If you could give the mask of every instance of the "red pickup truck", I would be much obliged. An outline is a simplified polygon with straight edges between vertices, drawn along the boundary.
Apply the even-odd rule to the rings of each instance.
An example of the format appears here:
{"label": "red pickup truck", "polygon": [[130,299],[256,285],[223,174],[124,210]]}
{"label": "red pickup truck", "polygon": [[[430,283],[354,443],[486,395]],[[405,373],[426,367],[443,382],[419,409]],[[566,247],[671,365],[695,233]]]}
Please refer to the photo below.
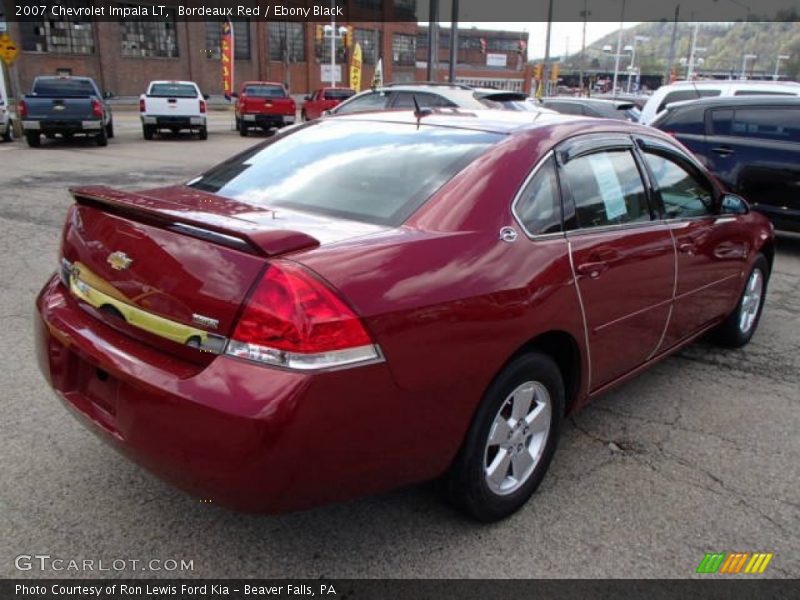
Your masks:
{"label": "red pickup truck", "polygon": [[324,111],[332,109],[342,102],[355,94],[354,90],[350,88],[333,87],[319,88],[312,94],[306,96],[301,115],[303,120],[310,120],[319,118]]}
{"label": "red pickup truck", "polygon": [[271,128],[278,128],[295,123],[296,115],[296,104],[282,83],[251,81],[243,84],[235,104],[236,126],[241,136],[246,137],[250,129],[257,127],[266,132]]}

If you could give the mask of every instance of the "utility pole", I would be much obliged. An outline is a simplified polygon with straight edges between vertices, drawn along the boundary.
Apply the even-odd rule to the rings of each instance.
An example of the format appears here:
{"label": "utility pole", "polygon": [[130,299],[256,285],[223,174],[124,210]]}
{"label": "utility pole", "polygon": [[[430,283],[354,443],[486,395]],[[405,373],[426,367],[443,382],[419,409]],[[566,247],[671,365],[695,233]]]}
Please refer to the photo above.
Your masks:
{"label": "utility pole", "polygon": [[428,45],[427,68],[427,81],[435,81],[435,68],[434,64],[438,57],[438,38],[439,4],[439,0],[430,0],[429,13]]}
{"label": "utility pole", "polygon": [[675,57],[676,41],[679,19],[679,15],[680,5],[678,4],[675,9],[675,13],[672,32],[667,67],[664,82],[666,84],[670,83],[671,75]]}
{"label": "utility pole", "polygon": [[615,60],[615,64],[612,88],[612,94],[616,95],[621,53],[622,49],[623,24],[624,20],[625,4],[626,0],[622,0],[622,4],[620,22]]}
{"label": "utility pole", "polygon": [[459,5],[459,0],[452,0],[451,15],[450,45],[449,64],[448,79],[450,83],[455,83],[456,73],[458,45],[458,27]]}
{"label": "utility pole", "polygon": [[689,58],[687,70],[687,80],[691,80],[693,76],[694,72],[694,67],[696,47],[697,38],[699,27],[699,23],[695,21],[694,26],[694,31],[693,31]]}
{"label": "utility pole", "polygon": [[586,38],[587,18],[590,13],[588,10],[588,0],[584,0],[584,9],[581,13],[583,20],[582,42],[580,60],[580,72],[579,76],[580,86],[580,95],[584,96],[584,76],[585,60]]}
{"label": "utility pole", "polygon": [[551,69],[549,64],[550,58],[550,47],[553,11],[553,0],[549,0],[548,11],[548,17],[546,34],[545,49],[544,66],[543,73],[544,85],[543,87],[545,96],[549,96],[550,76]]}

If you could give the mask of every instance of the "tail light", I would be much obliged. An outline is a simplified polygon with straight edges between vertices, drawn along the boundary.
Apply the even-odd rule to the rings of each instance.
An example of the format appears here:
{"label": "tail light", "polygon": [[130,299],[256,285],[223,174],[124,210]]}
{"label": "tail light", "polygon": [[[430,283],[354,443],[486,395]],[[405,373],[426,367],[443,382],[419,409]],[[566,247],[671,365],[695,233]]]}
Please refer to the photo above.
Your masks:
{"label": "tail light", "polygon": [[255,288],[237,324],[226,351],[229,355],[254,361],[299,370],[330,368],[381,360],[380,350],[373,342],[360,319],[332,290],[301,267],[281,262],[270,265]]}
{"label": "tail light", "polygon": [[140,98],[139,103],[139,111],[143,113],[146,112],[146,102],[144,98]]}
{"label": "tail light", "polygon": [[27,106],[24,100],[20,100],[18,104],[18,107],[19,117],[25,119],[28,115],[28,111]]}
{"label": "tail light", "polygon": [[207,113],[206,112],[206,103],[203,99],[199,100],[199,110],[201,114]]}
{"label": "tail light", "polygon": [[92,100],[92,113],[94,117],[102,118],[103,114],[103,108],[101,103],[97,100]]}

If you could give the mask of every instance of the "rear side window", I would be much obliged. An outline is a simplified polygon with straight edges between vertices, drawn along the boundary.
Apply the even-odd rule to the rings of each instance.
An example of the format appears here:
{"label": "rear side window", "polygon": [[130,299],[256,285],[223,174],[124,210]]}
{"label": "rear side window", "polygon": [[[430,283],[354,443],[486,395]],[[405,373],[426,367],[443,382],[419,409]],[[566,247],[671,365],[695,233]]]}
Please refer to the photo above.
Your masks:
{"label": "rear side window", "polygon": [[554,158],[550,158],[542,164],[524,188],[520,195],[514,208],[516,215],[528,233],[532,235],[540,235],[562,231],[561,206],[560,195],[556,177]]}
{"label": "rear side window", "polygon": [[662,130],[676,133],[701,135],[705,134],[704,111],[703,107],[682,107],[667,112],[663,120],[658,123],[658,128]]}
{"label": "rear side window", "polygon": [[695,99],[703,97],[711,97],[720,96],[722,90],[716,89],[693,89],[680,90],[669,92],[659,106],[656,112],[657,113],[661,112],[669,103]]}
{"label": "rear side window", "polygon": [[800,141],[800,108],[772,106],[766,107],[736,109],[731,124],[730,135],[742,137],[747,137],[771,140],[796,142]]}
{"label": "rear side window", "polygon": [[790,92],[775,91],[755,90],[738,90],[733,94],[736,96],[748,96],[759,95],[782,96],[793,96],[797,95]]}
{"label": "rear side window", "polygon": [[275,138],[215,167],[190,186],[259,207],[283,207],[358,221],[393,226],[400,225],[440,187],[492,145],[505,137],[500,134],[441,127],[329,119]]}
{"label": "rear side window", "polygon": [[68,79],[50,79],[36,80],[32,91],[34,95],[71,97],[77,97],[95,95],[96,92],[94,87],[90,81],[83,79]]}
{"label": "rear side window", "polygon": [[383,110],[386,106],[389,96],[384,92],[371,92],[353,99],[341,105],[334,110],[335,114],[347,114],[363,112]]}
{"label": "rear side window", "polygon": [[198,95],[196,88],[192,85],[186,84],[162,83],[160,84],[153,84],[148,95],[156,97],[194,98]]}
{"label": "rear side window", "polygon": [[670,158],[646,150],[644,155],[659,191],[663,202],[666,218],[680,218],[704,216],[712,213],[713,205],[713,195],[710,185],[689,172],[686,168]]}
{"label": "rear side window", "polygon": [[329,100],[343,100],[348,98],[354,95],[356,93],[352,90],[346,89],[342,89],[340,90],[326,90],[324,93],[324,99]]}
{"label": "rear side window", "polygon": [[578,226],[582,228],[639,222],[652,220],[644,186],[638,168],[631,152],[627,150],[616,150],[600,152],[576,158],[567,163],[563,168],[564,178],[568,184],[575,207]]}
{"label": "rear side window", "polygon": [[282,86],[274,85],[246,85],[243,91],[246,95],[257,97],[272,98],[282,98],[286,97],[286,92]]}

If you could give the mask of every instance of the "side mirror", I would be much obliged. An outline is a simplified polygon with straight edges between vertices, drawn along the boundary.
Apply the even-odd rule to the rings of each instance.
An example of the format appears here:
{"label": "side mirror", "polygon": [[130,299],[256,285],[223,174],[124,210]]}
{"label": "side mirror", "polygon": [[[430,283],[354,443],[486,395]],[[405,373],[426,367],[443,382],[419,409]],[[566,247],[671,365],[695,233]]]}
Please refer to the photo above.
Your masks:
{"label": "side mirror", "polygon": [[108,91],[104,93],[104,99],[110,99],[114,97],[114,93],[109,91]]}
{"label": "side mirror", "polygon": [[746,214],[749,212],[749,208],[745,200],[741,197],[734,194],[727,193],[722,197],[720,205],[721,213],[739,215]]}
{"label": "side mirror", "polygon": [[310,101],[312,97],[310,96],[312,95],[305,95],[303,100]]}
{"label": "side mirror", "polygon": [[203,94],[203,98],[206,100],[209,100],[210,99],[210,95],[208,94]]}

